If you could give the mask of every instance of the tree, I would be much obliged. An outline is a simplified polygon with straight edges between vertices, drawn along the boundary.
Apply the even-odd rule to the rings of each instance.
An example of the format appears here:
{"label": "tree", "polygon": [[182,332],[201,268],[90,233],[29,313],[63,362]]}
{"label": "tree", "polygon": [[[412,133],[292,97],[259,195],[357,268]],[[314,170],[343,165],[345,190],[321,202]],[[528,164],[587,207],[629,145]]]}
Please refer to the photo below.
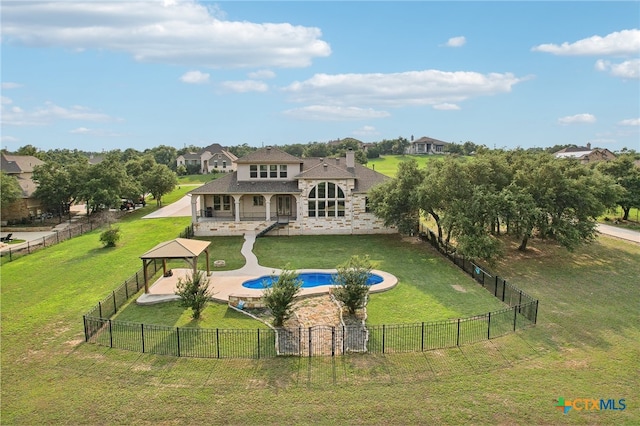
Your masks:
{"label": "tree", "polygon": [[4,209],[6,208],[22,196],[22,190],[16,178],[7,174],[3,170],[0,174],[1,179],[0,182],[0,196],[1,208]]}
{"label": "tree", "polygon": [[177,184],[177,177],[175,173],[163,164],[157,164],[142,175],[142,187],[145,193],[151,193],[156,200],[158,206],[162,205],[161,199],[163,195],[173,190]]}
{"label": "tree", "polygon": [[209,287],[209,279],[203,271],[193,271],[190,276],[189,275],[185,281],[181,278],[177,281],[175,294],[180,297],[180,303],[182,307],[188,308],[192,309],[192,318],[196,320],[200,319],[202,311],[205,309],[211,295]]}
{"label": "tree", "polygon": [[605,174],[612,177],[623,189],[619,197],[615,202],[623,209],[623,215],[622,220],[628,220],[629,214],[632,207],[640,208],[640,169],[634,163],[634,159],[633,155],[626,154],[618,157],[614,161],[598,162],[596,168]]}
{"label": "tree", "polygon": [[77,201],[81,196],[83,188],[86,183],[89,169],[89,165],[86,157],[70,152],[58,152],[46,158],[52,158],[44,164],[34,168],[33,179],[38,185],[34,194],[40,200],[47,211],[55,212],[61,219],[64,213],[69,213],[69,207]]}
{"label": "tree", "polygon": [[112,227],[110,226],[107,230],[103,231],[100,236],[100,242],[106,247],[115,247],[117,243],[121,238],[121,232],[119,227]]}
{"label": "tree", "polygon": [[136,187],[136,183],[128,176],[124,165],[120,162],[119,155],[111,154],[107,154],[104,160],[99,163],[89,167],[86,182],[82,187],[81,196],[87,203],[92,212],[102,209],[120,205],[122,197],[129,197],[136,193],[140,194],[140,189]]}
{"label": "tree", "polygon": [[415,189],[423,182],[424,176],[424,171],[419,169],[417,161],[414,159],[400,163],[396,177],[385,182],[371,189],[368,195],[370,207],[376,216],[384,220],[385,226],[397,226],[401,233],[408,233],[415,231],[419,222],[420,212],[420,208],[417,191]]}
{"label": "tree", "polygon": [[274,318],[273,325],[277,327],[281,327],[286,319],[290,318],[291,312],[291,307],[297,294],[299,293],[302,285],[302,281],[298,279],[298,274],[294,271],[289,270],[287,265],[281,272],[279,276],[272,278],[273,283],[271,287],[265,288],[263,298],[266,306],[271,312]]}
{"label": "tree", "polygon": [[176,148],[170,146],[164,145],[160,145],[160,146],[145,150],[143,154],[150,154],[155,158],[156,163],[160,164],[164,164],[172,170],[176,170],[177,164],[176,160],[177,158],[177,152]]}
{"label": "tree", "polygon": [[333,293],[336,299],[342,303],[348,310],[351,315],[355,314],[356,310],[365,306],[370,287],[367,282],[371,274],[372,265],[368,256],[361,257],[354,255],[345,263],[337,267],[337,273],[334,279],[334,286]]}

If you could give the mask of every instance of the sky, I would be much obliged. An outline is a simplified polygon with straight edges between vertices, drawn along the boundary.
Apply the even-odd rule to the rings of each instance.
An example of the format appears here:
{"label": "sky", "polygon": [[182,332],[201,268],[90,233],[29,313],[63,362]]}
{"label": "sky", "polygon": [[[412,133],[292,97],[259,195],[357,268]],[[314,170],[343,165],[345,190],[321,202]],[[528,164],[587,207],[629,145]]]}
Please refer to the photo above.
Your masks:
{"label": "sky", "polygon": [[590,145],[616,151],[626,148],[640,151],[640,2],[508,2],[360,1],[288,2],[118,1],[101,2],[69,1],[36,2],[1,0],[1,146],[11,151],[30,144],[41,150],[74,149],[94,152],[132,148],[142,151],[159,145],[204,147],[210,144],[264,146],[328,141],[350,137],[366,142],[426,136],[447,142],[471,142],[491,148],[548,147],[558,144]]}

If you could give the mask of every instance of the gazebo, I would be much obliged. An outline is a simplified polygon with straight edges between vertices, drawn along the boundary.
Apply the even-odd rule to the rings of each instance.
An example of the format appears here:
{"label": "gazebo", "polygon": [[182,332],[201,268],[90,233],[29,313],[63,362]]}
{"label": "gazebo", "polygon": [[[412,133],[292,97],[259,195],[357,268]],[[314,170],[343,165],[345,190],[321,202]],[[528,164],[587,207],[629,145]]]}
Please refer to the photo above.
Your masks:
{"label": "gazebo", "polygon": [[211,242],[206,241],[180,238],[164,242],[159,244],[141,256],[143,264],[144,283],[145,293],[149,293],[147,267],[151,261],[158,259],[162,259],[163,269],[164,276],[167,274],[167,259],[174,259],[183,258],[193,269],[194,273],[197,272],[197,260],[199,255],[204,251],[206,254],[206,261],[207,275],[210,275],[209,254],[208,248]]}

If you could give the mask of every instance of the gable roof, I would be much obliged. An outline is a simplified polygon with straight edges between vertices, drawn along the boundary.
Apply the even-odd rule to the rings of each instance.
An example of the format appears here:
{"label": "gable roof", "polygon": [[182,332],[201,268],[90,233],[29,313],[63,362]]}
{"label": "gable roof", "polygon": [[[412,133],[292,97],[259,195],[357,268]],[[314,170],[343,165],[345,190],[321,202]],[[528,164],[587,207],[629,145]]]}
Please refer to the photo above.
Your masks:
{"label": "gable roof", "polygon": [[139,257],[142,259],[183,258],[191,258],[199,256],[210,245],[210,241],[195,240],[191,239],[177,238],[176,239],[159,244]]}
{"label": "gable roof", "polygon": [[45,164],[43,161],[33,156],[14,155],[2,153],[1,152],[0,167],[5,173],[10,174],[29,173],[33,172],[33,168],[36,166]]}
{"label": "gable roof", "polygon": [[301,159],[274,147],[265,147],[252,152],[234,161],[238,164],[258,163],[302,163]]}
{"label": "gable roof", "polygon": [[242,181],[237,181],[237,172],[229,173],[222,177],[209,182],[189,192],[189,194],[231,194],[254,193],[258,194],[263,193],[285,193],[300,192],[297,181],[293,180],[281,181],[283,180],[264,180]]}
{"label": "gable roof", "polygon": [[[354,168],[352,168],[350,172],[346,167],[346,163],[343,158],[341,163],[335,159],[323,159],[314,158],[304,160],[303,171],[295,177],[299,179],[355,179]],[[345,167],[340,167],[342,165]]]}
{"label": "gable roof", "polygon": [[429,143],[439,145],[445,145],[449,143],[443,141],[428,137],[422,137],[411,142],[412,144],[417,143]]}

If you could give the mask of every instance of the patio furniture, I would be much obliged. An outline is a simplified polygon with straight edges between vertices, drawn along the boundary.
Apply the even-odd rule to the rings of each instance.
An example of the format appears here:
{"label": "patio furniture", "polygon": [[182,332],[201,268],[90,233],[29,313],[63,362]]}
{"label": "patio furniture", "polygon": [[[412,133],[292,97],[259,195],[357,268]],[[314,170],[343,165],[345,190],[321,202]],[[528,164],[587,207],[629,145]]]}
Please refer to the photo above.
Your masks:
{"label": "patio furniture", "polygon": [[12,235],[14,234],[10,233],[4,237],[0,237],[0,242],[9,242],[13,240]]}

